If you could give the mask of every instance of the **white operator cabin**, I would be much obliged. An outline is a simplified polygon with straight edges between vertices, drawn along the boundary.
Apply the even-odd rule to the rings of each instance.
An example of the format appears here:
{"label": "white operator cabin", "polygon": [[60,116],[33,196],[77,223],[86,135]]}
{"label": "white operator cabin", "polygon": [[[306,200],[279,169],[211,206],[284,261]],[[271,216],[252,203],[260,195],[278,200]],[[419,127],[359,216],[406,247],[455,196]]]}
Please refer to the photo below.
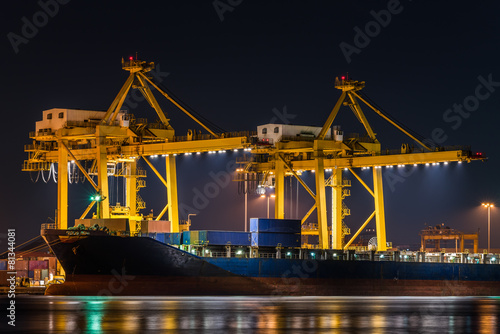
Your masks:
{"label": "white operator cabin", "polygon": [[[97,111],[73,109],[55,108],[43,111],[43,119],[36,122],[36,134],[41,130],[54,132],[59,129],[69,126],[89,126],[98,124],[102,120],[106,113],[105,111]],[[123,112],[119,112],[114,125],[118,125],[124,127],[129,127],[128,115]]]}
{"label": "white operator cabin", "polygon": [[[265,142],[273,145],[278,142],[284,140],[293,140],[292,137],[301,138],[316,138],[321,131],[322,127],[297,125],[277,124],[267,124],[263,125],[257,126],[257,135],[259,142]],[[332,137],[332,128],[328,129],[325,139],[332,139],[339,141],[343,141],[343,131],[341,131],[339,126],[333,126],[333,139]]]}

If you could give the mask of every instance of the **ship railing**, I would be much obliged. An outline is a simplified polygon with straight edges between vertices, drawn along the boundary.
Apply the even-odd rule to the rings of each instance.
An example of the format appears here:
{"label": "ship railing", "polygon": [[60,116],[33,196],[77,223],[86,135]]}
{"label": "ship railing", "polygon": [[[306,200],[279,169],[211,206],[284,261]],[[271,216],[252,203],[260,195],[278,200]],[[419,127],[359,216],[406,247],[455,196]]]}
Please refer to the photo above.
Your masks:
{"label": "ship railing", "polygon": [[259,253],[259,258],[276,258],[276,253]]}
{"label": "ship railing", "polygon": [[210,252],[210,257],[227,257],[227,253],[225,252]]}
{"label": "ship railing", "polygon": [[41,225],[41,229],[56,229],[56,223],[42,223]]}

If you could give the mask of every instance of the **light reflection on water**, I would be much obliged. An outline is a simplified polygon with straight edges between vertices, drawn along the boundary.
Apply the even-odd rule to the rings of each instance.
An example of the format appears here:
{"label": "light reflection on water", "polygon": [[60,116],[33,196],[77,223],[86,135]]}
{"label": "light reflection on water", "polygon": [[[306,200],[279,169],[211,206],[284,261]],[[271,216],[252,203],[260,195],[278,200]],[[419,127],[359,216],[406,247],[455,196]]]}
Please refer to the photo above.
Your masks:
{"label": "light reflection on water", "polygon": [[283,297],[279,298],[257,297],[75,297],[16,296],[16,330],[21,332],[84,333],[128,333],[195,330],[199,332],[257,333],[308,332],[313,330],[331,333],[397,333],[406,332],[429,333],[499,333],[500,298],[467,298],[444,297],[440,298],[418,297]]}

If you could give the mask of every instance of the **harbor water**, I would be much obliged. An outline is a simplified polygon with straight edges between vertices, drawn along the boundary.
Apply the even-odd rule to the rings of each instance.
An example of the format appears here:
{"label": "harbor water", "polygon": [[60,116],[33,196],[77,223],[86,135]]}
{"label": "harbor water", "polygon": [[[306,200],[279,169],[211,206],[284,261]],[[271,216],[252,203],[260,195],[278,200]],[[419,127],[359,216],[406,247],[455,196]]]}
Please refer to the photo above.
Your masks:
{"label": "harbor water", "polygon": [[[166,333],[184,332],[209,333],[310,333],[314,332],[331,333],[500,333],[500,298],[438,297],[106,297],[85,297],[29,296],[17,295],[15,327],[9,326],[4,314],[0,332],[43,333]],[[2,305],[8,305],[7,296],[2,296]]]}

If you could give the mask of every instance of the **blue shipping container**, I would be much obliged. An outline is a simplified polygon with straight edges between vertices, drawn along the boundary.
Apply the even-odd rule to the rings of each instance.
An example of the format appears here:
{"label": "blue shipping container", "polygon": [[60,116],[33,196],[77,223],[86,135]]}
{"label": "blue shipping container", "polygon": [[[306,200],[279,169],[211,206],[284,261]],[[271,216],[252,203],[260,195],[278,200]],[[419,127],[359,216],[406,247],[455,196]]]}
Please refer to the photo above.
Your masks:
{"label": "blue shipping container", "polygon": [[7,270],[7,260],[0,260],[0,270]]}
{"label": "blue shipping container", "polygon": [[187,245],[189,245],[191,242],[191,231],[183,231],[182,234],[182,244]]}
{"label": "blue shipping container", "polygon": [[220,231],[201,230],[197,231],[184,231],[182,235],[183,240],[181,244],[188,245],[225,245],[229,244],[237,246],[250,246],[251,242],[250,233],[244,232]]}
{"label": "blue shipping container", "polygon": [[203,237],[207,237],[202,241],[209,245],[225,245],[229,244],[239,246],[250,246],[251,242],[251,238],[250,233],[246,232],[217,231],[204,231]]}
{"label": "blue shipping container", "polygon": [[165,240],[164,242],[171,245],[180,245],[181,243],[181,233],[165,233]]}
{"label": "blue shipping container", "polygon": [[301,234],[279,233],[251,233],[251,246],[268,247],[275,247],[279,245],[279,244],[283,247],[301,247]]}
{"label": "blue shipping container", "polygon": [[156,240],[161,242],[164,243],[165,241],[165,233],[156,233],[156,238],[155,238]]}
{"label": "blue shipping container", "polygon": [[34,279],[34,270],[29,270],[28,273],[28,277]]}
{"label": "blue shipping container", "polygon": [[255,233],[263,232],[268,233],[301,233],[301,220],[289,219],[279,219],[257,218],[250,218],[250,232]]}
{"label": "blue shipping container", "polygon": [[183,234],[183,244],[186,245],[201,245],[206,244],[207,236],[207,231],[201,230],[203,231],[197,230],[193,230],[195,231],[184,231]]}

